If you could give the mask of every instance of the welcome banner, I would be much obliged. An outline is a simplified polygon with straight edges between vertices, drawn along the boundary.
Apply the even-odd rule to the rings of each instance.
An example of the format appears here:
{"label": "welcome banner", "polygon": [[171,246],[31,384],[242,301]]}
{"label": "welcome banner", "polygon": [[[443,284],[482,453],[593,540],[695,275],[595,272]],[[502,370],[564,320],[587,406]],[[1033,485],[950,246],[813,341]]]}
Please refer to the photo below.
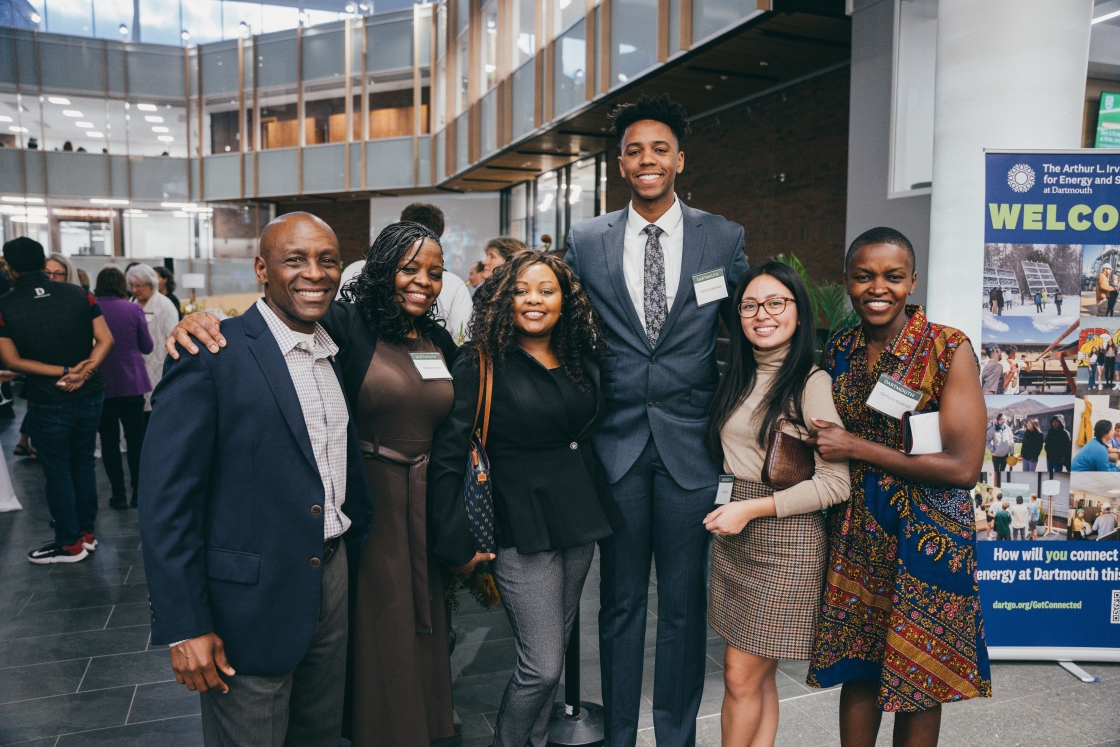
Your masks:
{"label": "welcome banner", "polygon": [[985,470],[974,494],[978,541],[977,572],[990,658],[1120,661],[1120,533],[1115,516],[1120,513],[1120,296],[1120,150],[987,151],[983,296],[975,300],[982,315],[981,357],[987,410]]}

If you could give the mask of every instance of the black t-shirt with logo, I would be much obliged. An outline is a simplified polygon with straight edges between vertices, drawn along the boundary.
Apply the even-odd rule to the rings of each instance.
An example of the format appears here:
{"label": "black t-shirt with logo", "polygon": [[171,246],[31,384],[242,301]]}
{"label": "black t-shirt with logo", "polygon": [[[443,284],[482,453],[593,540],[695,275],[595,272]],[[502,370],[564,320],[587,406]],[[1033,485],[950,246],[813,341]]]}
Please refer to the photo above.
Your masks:
{"label": "black t-shirt with logo", "polygon": [[[51,281],[43,271],[20,274],[12,290],[0,297],[0,337],[11,338],[21,358],[51,365],[74,366],[89,357],[94,345],[93,320],[102,314],[94,296],[78,285]],[[27,375],[23,395],[29,402],[40,404],[64,402],[104,392],[104,381],[98,370],[84,385],[73,392],[66,392],[56,387],[57,377]]]}

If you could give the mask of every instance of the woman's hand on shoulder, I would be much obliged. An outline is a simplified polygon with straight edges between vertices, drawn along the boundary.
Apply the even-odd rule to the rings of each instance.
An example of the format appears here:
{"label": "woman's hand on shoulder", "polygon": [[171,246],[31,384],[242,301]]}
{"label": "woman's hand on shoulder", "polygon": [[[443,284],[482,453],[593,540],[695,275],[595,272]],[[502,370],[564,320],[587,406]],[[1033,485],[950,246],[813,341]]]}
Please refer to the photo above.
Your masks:
{"label": "woman's hand on shoulder", "polygon": [[226,341],[220,330],[220,320],[214,315],[208,312],[195,312],[183,318],[176,326],[165,342],[167,353],[175,360],[179,360],[179,354],[176,346],[176,342],[193,355],[199,352],[197,347],[191,339],[191,334],[212,353],[218,353],[220,347],[226,347]]}
{"label": "woman's hand on shoulder", "polygon": [[823,459],[830,462],[842,462],[852,459],[855,448],[862,439],[850,433],[840,425],[829,421],[812,418],[811,422],[815,430],[811,431],[811,436],[805,442],[817,449]]}
{"label": "woman's hand on shoulder", "polygon": [[738,535],[752,519],[757,518],[753,515],[752,506],[753,501],[739,501],[719,506],[705,517],[704,522],[705,528],[715,536],[732,535]]}

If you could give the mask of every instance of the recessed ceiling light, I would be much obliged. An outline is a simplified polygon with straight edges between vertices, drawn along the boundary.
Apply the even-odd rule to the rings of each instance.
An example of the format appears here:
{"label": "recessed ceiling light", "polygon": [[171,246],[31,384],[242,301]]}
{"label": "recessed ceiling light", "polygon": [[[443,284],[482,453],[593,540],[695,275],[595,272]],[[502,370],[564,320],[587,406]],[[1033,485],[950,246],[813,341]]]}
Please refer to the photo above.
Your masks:
{"label": "recessed ceiling light", "polygon": [[136,104],[137,108],[141,111],[157,111],[157,106],[150,104]]}
{"label": "recessed ceiling light", "polygon": [[92,128],[93,124],[89,122],[76,122],[75,125],[80,128]]}
{"label": "recessed ceiling light", "polygon": [[17,126],[9,126],[8,129],[10,132],[19,133],[23,133],[28,132],[28,129],[23,127]]}
{"label": "recessed ceiling light", "polygon": [[145,117],[145,121],[152,123],[161,123],[164,121],[162,117],[149,115]]}
{"label": "recessed ceiling light", "polygon": [[80,118],[84,115],[80,111],[74,110],[65,110],[62,112],[64,116],[75,118]]}
{"label": "recessed ceiling light", "polygon": [[1107,492],[1110,494],[1120,494],[1120,489],[1115,488],[1113,489],[1109,489]]}
{"label": "recessed ceiling light", "polygon": [[0,122],[13,122],[12,118],[8,116],[4,116],[0,115]]}
{"label": "recessed ceiling light", "polygon": [[174,138],[169,135],[161,135],[156,139],[163,142],[173,142]]}
{"label": "recessed ceiling light", "polygon": [[169,133],[169,128],[161,126],[153,126],[151,131],[158,133]]}
{"label": "recessed ceiling light", "polygon": [[100,132],[92,131],[86,131],[86,135],[93,138],[103,138],[104,134]]}
{"label": "recessed ceiling light", "polygon": [[130,204],[130,201],[126,199],[93,198],[92,198],[90,200],[91,204],[114,205],[126,205]]}
{"label": "recessed ceiling light", "polygon": [[49,219],[45,216],[19,215],[12,215],[10,219],[12,222],[21,223],[26,223],[44,225],[48,223]]}
{"label": "recessed ceiling light", "polygon": [[3,202],[22,203],[32,203],[41,204],[45,201],[41,198],[30,198],[7,196],[0,198]]}
{"label": "recessed ceiling light", "polygon": [[53,104],[62,105],[70,105],[71,103],[69,99],[62,97],[48,97],[48,101]]}

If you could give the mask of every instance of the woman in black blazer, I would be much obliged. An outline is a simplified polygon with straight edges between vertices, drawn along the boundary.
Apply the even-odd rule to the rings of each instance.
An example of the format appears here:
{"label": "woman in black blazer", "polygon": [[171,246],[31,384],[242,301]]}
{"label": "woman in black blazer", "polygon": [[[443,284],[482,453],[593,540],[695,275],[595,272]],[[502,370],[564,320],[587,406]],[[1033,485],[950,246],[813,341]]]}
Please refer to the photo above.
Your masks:
{"label": "woman in black blazer", "polygon": [[498,553],[493,565],[495,580],[514,632],[518,661],[502,700],[495,728],[495,747],[520,747],[545,744],[553,694],[562,673],[564,654],[596,543],[623,523],[590,442],[603,406],[598,374],[603,338],[589,301],[565,263],[541,251],[522,251],[496,269],[475,295],[470,342],[453,366],[455,397],[451,412],[435,434],[429,469],[429,514],[440,531],[433,550],[449,566],[470,569],[476,562],[462,497],[462,483],[479,393],[480,355],[495,366],[487,447],[494,495]]}

